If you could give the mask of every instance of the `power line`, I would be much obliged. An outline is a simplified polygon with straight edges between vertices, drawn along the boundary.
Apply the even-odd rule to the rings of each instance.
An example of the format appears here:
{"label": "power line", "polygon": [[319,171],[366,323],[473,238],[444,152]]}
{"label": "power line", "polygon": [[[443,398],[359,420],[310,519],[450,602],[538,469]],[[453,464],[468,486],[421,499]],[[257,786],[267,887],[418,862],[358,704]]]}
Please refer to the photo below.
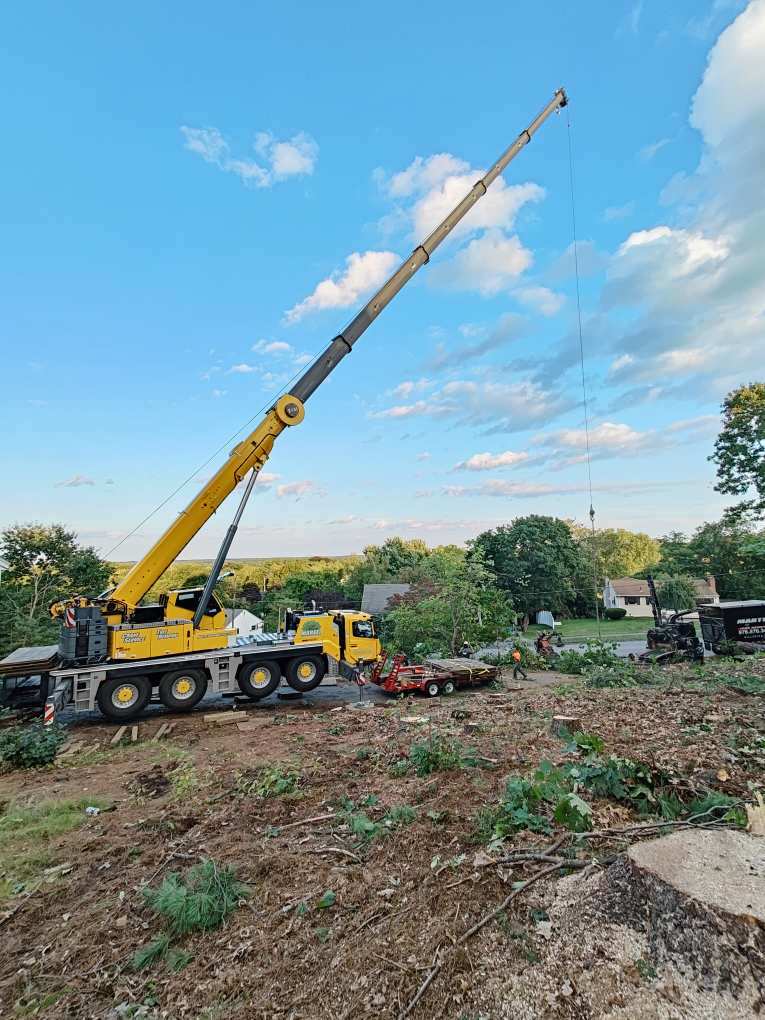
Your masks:
{"label": "power line", "polygon": [[[208,458],[191,472],[172,492],[159,503],[130,531],[121,538],[103,557],[108,560],[112,553],[131,537],[161,509],[171,500],[202,470],[237,438],[242,432],[265,412],[269,407],[273,405],[281,394],[286,392],[288,388],[301,374],[307,370],[307,366],[301,366],[280,390],[246,421],[240,427],[237,431],[223,442]],[[310,364],[316,361],[321,352],[317,352],[312,357]]]}
{"label": "power line", "polygon": [[[570,113],[568,105],[566,109],[571,207],[572,227],[572,239],[575,273],[575,282],[581,379],[586,451],[586,464],[589,499],[589,514],[593,539],[592,548],[592,568],[594,585],[597,591],[597,566],[595,544],[595,512],[593,502],[593,486],[592,481],[588,401],[587,396],[583,336],[577,234],[573,154]],[[600,612],[596,597],[595,608],[599,638],[601,634]]]}

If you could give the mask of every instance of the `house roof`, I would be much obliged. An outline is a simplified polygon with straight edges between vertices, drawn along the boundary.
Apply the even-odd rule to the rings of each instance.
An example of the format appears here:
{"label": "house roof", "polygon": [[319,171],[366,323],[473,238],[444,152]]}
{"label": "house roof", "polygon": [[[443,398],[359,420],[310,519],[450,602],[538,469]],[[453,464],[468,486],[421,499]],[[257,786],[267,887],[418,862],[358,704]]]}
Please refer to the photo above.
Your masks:
{"label": "house roof", "polygon": [[361,610],[370,614],[378,614],[384,612],[391,598],[397,595],[407,594],[411,586],[403,583],[387,583],[385,584],[365,584],[362,595]]}
{"label": "house roof", "polygon": [[230,608],[225,609],[226,622],[230,625],[234,623],[237,618],[246,613],[248,618],[250,617],[262,623],[262,619],[247,609],[239,607],[235,610]]}
{"label": "house roof", "polygon": [[[626,577],[624,578],[612,579],[608,582],[612,587],[616,595],[623,597],[636,596],[643,596],[648,597],[650,593],[646,580]],[[717,593],[715,578],[711,576],[705,578],[692,578],[697,597],[714,597]]]}

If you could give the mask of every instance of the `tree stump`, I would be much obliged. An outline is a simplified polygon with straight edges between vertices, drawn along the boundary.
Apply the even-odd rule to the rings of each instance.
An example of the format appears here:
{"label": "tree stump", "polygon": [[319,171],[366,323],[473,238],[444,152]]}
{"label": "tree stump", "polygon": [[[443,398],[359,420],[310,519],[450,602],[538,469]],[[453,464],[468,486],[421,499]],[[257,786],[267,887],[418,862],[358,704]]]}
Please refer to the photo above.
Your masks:
{"label": "tree stump", "polygon": [[554,715],[551,721],[550,731],[553,735],[560,736],[571,735],[582,730],[581,720],[577,717],[562,715]]}

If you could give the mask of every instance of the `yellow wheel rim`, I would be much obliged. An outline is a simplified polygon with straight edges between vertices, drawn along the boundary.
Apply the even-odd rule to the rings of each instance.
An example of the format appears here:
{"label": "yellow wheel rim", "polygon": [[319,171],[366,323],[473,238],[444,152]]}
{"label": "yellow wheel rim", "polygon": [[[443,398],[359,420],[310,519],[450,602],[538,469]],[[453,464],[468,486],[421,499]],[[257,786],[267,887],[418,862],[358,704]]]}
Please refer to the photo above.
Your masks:
{"label": "yellow wheel rim", "polygon": [[252,684],[256,687],[266,686],[269,682],[271,678],[271,675],[269,671],[263,668],[258,668],[253,673],[251,677]]}
{"label": "yellow wheel rim", "polygon": [[191,682],[187,679],[182,679],[177,682],[176,689],[178,694],[184,695],[188,694],[191,690],[192,686]]}
{"label": "yellow wheel rim", "polygon": [[135,692],[133,688],[129,686],[123,686],[118,689],[116,696],[118,701],[123,704],[129,703],[135,696]]}
{"label": "yellow wheel rim", "polygon": [[307,679],[311,677],[314,671],[312,665],[308,663],[304,663],[299,666],[298,672],[301,678]]}

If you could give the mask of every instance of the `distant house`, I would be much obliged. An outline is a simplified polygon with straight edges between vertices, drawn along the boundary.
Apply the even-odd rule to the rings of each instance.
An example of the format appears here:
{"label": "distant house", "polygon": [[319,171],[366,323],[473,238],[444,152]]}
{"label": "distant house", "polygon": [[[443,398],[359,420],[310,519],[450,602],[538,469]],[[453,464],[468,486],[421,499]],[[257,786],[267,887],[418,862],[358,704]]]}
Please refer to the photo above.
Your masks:
{"label": "distant house", "polygon": [[[247,638],[256,633],[262,633],[264,625],[263,619],[257,616],[249,610],[243,608],[235,609],[225,609],[226,622],[227,628],[235,627],[237,630],[237,636]],[[231,638],[229,643],[236,644],[235,638]]]}
{"label": "distant house", "polygon": [[392,583],[388,584],[365,584],[362,596],[361,610],[372,615],[384,613],[387,609],[390,601],[394,596],[406,594],[410,589],[410,584]]}
{"label": "distant house", "polygon": [[[652,617],[649,588],[646,580],[626,577],[617,579],[606,579],[603,591],[603,604],[605,609],[614,608],[624,608],[628,617]],[[692,579],[696,592],[696,604],[719,604],[719,596],[717,592],[715,578],[711,577]]]}

